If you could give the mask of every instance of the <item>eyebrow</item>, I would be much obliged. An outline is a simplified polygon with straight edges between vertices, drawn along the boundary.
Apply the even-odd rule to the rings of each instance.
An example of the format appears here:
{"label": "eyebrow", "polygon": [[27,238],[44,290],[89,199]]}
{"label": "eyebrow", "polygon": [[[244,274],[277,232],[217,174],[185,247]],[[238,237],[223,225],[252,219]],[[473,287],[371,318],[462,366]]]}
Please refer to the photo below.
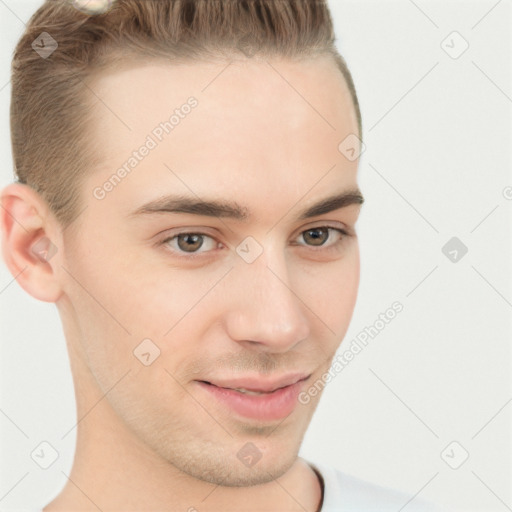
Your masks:
{"label": "eyebrow", "polygon": [[[212,199],[199,199],[187,196],[179,195],[175,196],[166,196],[149,202],[138,208],[129,215],[130,217],[148,214],[173,213],[180,213],[232,219],[245,222],[249,221],[251,215],[247,208],[243,207],[235,201],[227,201]],[[323,199],[301,211],[298,216],[298,220],[303,220],[324,214],[356,204],[363,205],[364,199],[360,191],[356,188]]]}

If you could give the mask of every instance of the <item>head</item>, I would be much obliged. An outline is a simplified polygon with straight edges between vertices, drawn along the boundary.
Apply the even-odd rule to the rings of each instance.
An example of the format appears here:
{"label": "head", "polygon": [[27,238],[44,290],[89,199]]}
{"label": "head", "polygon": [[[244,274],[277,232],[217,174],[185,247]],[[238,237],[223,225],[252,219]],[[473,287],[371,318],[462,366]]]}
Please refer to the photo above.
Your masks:
{"label": "head", "polygon": [[[326,4],[307,0],[269,1],[119,0],[100,14],[83,13],[68,1],[48,0],[32,18],[14,54],[11,111],[12,148],[17,181],[2,191],[3,255],[22,288],[38,299],[56,303],[63,322],[80,410],[82,397],[104,395],[108,409],[98,421],[116,430],[126,442],[195,478],[228,486],[246,486],[266,482],[285,472],[294,461],[320,395],[303,404],[297,402],[288,416],[275,419],[246,417],[215,398],[201,382],[227,383],[242,378],[272,382],[290,374],[308,377],[305,386],[321,379],[346,333],[355,304],[359,280],[359,253],[355,227],[362,201],[357,185],[357,160],[347,158],[338,148],[347,137],[361,137],[361,117],[352,79],[344,61],[335,48],[332,22]],[[262,457],[253,468],[242,464],[238,453],[251,441]],[[57,47],[47,56],[36,49]]]}

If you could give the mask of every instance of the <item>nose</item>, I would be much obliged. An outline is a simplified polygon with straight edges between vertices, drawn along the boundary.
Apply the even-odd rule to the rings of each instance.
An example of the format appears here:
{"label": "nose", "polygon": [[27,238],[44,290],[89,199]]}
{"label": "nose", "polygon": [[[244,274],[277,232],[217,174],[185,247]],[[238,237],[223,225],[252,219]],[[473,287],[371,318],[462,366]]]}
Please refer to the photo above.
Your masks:
{"label": "nose", "polygon": [[278,255],[266,249],[256,260],[249,264],[244,261],[239,261],[232,273],[228,292],[230,299],[225,318],[227,331],[231,338],[251,349],[275,353],[286,352],[292,349],[310,335],[309,321],[305,314],[308,309],[290,281],[288,269],[282,252]]}

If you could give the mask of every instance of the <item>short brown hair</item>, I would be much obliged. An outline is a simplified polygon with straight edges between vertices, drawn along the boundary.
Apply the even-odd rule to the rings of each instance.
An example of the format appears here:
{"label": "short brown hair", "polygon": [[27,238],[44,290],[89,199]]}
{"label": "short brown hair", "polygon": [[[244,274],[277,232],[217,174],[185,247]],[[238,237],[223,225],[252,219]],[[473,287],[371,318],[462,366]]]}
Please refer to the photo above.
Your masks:
{"label": "short brown hair", "polygon": [[[88,169],[95,164],[94,153],[84,133],[92,117],[92,109],[84,97],[85,79],[91,73],[122,59],[147,56],[168,58],[172,61],[189,61],[241,54],[247,55],[280,56],[296,59],[325,55],[332,56],[346,81],[353,100],[361,138],[361,116],[357,97],[351,75],[342,56],[336,50],[333,23],[325,1],[309,0],[117,0],[109,11],[96,15],[87,15],[74,8],[70,0],[47,0],[32,17],[16,47],[12,64],[11,131],[14,172],[18,182],[27,184],[40,193],[61,223],[66,226],[75,219],[80,210],[80,184]],[[44,31],[58,43],[57,49],[46,58],[42,58],[32,45]]]}

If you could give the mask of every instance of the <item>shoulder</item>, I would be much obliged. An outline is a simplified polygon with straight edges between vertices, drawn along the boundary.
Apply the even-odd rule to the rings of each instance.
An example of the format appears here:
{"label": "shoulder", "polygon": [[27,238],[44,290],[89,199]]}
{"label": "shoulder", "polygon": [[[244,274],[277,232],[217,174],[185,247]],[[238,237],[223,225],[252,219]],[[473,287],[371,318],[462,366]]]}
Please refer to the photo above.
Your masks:
{"label": "shoulder", "polygon": [[395,512],[406,507],[407,512],[450,512],[438,505],[427,501],[417,496],[394,489],[387,488],[342,472],[332,467],[315,462],[307,462],[320,473],[324,481],[324,498],[321,512]]}

